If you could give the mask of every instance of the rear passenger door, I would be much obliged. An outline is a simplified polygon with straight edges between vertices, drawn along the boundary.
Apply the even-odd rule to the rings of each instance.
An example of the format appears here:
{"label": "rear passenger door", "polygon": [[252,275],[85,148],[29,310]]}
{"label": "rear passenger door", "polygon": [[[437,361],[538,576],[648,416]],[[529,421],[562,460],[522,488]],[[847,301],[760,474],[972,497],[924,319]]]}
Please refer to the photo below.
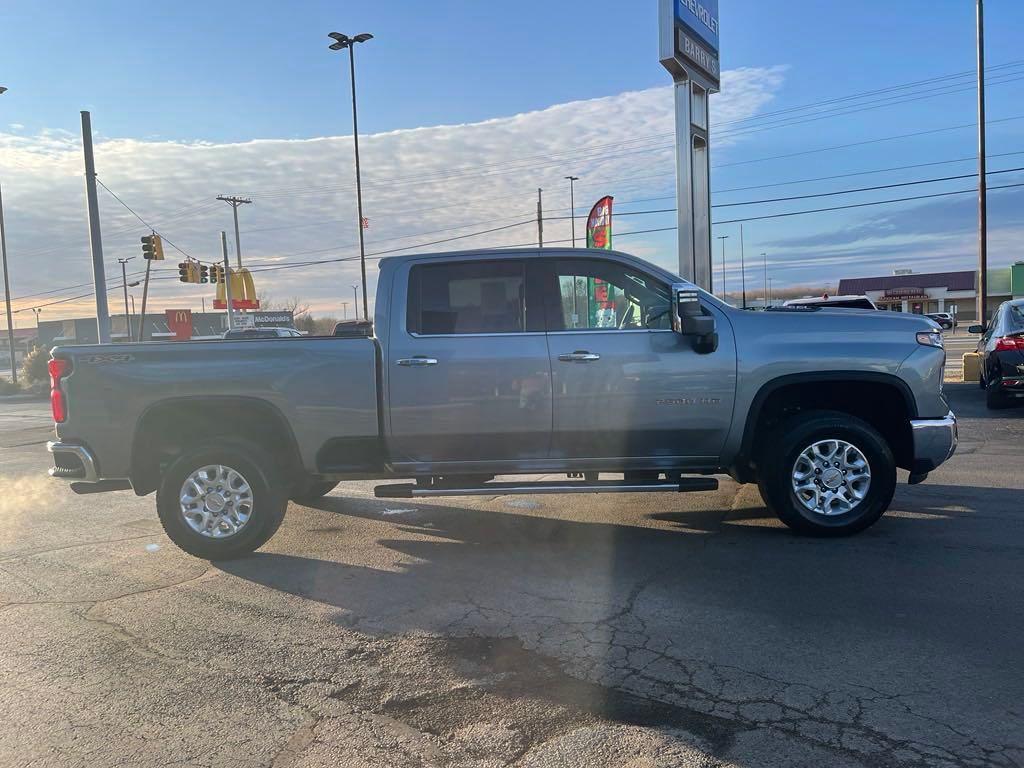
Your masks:
{"label": "rear passenger door", "polygon": [[534,289],[534,267],[527,260],[510,258],[481,261],[413,262],[397,273],[393,299],[404,300],[404,310],[390,327],[388,353],[389,451],[397,464],[415,462],[422,471],[427,464],[437,470],[453,462],[470,466],[542,459],[548,456],[552,416],[551,376],[540,291]]}

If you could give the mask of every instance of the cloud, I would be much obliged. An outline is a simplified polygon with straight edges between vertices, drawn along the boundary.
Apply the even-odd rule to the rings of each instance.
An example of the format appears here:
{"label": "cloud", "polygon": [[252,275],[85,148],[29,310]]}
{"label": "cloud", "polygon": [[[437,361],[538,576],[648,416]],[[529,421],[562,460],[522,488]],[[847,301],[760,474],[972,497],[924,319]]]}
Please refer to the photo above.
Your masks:
{"label": "cloud", "polygon": [[[625,201],[651,189],[650,177],[670,179],[673,169],[673,98],[670,86],[569,103],[478,123],[413,128],[360,137],[368,252],[373,254],[439,240],[424,251],[534,243],[537,187],[543,188],[546,217],[565,216],[568,211],[568,174],[577,175],[576,200],[580,210],[607,192]],[[318,313],[337,313],[359,275],[351,136],[256,140],[225,144],[98,136],[95,149],[98,178],[180,250],[167,246],[168,261],[154,269],[151,307],[198,307],[210,289],[178,284],[176,264],[184,252],[208,262],[220,257],[219,230],[233,234],[230,207],[213,199],[219,194],[248,195],[254,202],[239,209],[244,262],[256,269],[330,259],[349,260],[255,274],[258,288],[277,297],[299,296]],[[0,172],[3,176],[14,296],[23,296],[81,283],[77,288],[18,300],[22,318],[32,317],[27,308],[89,291],[91,280],[80,138],[65,131],[46,130],[32,136],[0,133]],[[783,84],[784,68],[745,68],[724,73],[722,93],[714,97],[712,118],[724,122],[750,117],[766,106]],[[108,284],[119,283],[118,257],[140,256],[139,239],[149,229],[103,189],[99,190]],[[45,308],[44,319],[89,314],[92,302],[87,298]],[[569,239],[569,221],[552,220],[545,223],[546,242]],[[651,243],[635,236],[627,244],[639,252],[659,257]],[[743,138],[723,138],[715,143],[720,157]],[[485,236],[465,236],[494,227],[508,227]],[[369,262],[370,289],[375,281],[375,262]],[[95,114],[93,126],[101,132],[103,115]],[[130,265],[139,271],[141,258]]]}
{"label": "cloud", "polygon": [[[778,238],[764,245],[772,254],[772,273],[783,280],[798,280],[816,272],[851,277],[887,274],[895,267],[906,267],[925,272],[975,268],[977,248],[977,204],[975,195],[965,194],[904,205],[897,209],[878,209],[873,213],[855,213],[847,223],[807,234]],[[988,196],[989,235],[989,263],[992,268],[1004,267],[1021,258],[1020,243],[1024,228],[1024,187],[991,190]],[[993,187],[1020,183],[1024,178],[1009,174],[991,182]],[[961,181],[953,189],[964,188]]]}
{"label": "cloud", "polygon": [[16,131],[20,131],[25,128],[24,124],[18,123],[10,123],[9,126],[10,129]]}

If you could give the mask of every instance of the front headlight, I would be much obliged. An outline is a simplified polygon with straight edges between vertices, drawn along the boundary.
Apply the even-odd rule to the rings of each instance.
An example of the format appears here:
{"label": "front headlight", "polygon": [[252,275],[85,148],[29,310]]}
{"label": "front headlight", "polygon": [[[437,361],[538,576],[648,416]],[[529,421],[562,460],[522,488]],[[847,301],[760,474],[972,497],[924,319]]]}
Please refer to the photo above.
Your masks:
{"label": "front headlight", "polygon": [[918,332],[916,336],[918,344],[935,347],[940,349],[944,348],[943,336],[940,330],[934,330],[932,331],[926,331]]}

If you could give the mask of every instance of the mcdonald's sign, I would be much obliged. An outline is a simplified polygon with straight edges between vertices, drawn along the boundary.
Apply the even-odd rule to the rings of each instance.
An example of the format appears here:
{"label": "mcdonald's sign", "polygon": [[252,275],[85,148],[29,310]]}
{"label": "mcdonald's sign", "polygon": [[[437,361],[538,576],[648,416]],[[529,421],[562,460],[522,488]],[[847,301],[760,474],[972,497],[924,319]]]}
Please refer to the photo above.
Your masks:
{"label": "mcdonald's sign", "polygon": [[165,316],[168,329],[174,336],[174,341],[186,341],[191,339],[193,330],[191,310],[187,309],[169,309],[165,311]]}
{"label": "mcdonald's sign", "polygon": [[[228,278],[231,282],[232,310],[254,310],[259,309],[260,303],[256,296],[254,284],[251,274],[246,268],[230,270]],[[227,309],[226,294],[226,287],[224,283],[218,283],[216,297],[213,304],[214,309]]]}

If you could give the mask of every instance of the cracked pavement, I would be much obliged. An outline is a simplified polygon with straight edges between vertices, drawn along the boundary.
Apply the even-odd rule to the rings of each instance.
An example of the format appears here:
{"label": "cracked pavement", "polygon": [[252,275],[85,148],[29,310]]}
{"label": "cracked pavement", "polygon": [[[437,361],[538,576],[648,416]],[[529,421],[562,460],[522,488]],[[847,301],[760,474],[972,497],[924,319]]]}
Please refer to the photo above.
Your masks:
{"label": "cracked pavement", "polygon": [[877,526],[853,539],[830,541],[795,537],[766,515],[756,488],[725,481],[717,494],[481,498],[397,503],[372,498],[372,483],[344,484],[312,508],[292,505],[281,531],[263,550],[243,560],[210,564],[182,554],[163,536],[149,499],[122,492],[79,497],[47,477],[45,404],[0,404],[0,764],[7,766],[579,766],[1024,766],[1024,678],[1020,640],[1024,626],[1024,501],[1019,474],[1024,410],[987,413],[976,388],[950,386],[963,441],[958,455],[920,487],[899,486],[893,508]]}

